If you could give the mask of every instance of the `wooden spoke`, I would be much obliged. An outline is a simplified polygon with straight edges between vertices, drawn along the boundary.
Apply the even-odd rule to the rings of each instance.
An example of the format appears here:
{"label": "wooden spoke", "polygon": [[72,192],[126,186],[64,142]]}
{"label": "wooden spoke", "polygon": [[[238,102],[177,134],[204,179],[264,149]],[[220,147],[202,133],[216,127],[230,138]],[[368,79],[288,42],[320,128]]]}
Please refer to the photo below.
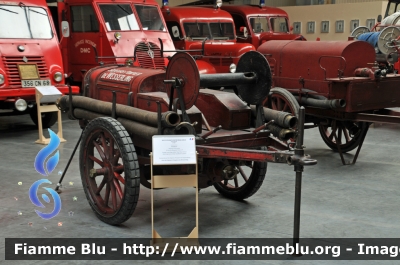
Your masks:
{"label": "wooden spoke", "polygon": [[110,194],[110,183],[107,183],[106,186],[106,190],[104,198],[104,202],[105,206],[109,206],[108,205]]}
{"label": "wooden spoke", "polygon": [[116,188],[114,184],[115,183],[110,183],[111,191],[111,193],[112,207],[115,212],[117,209],[117,203],[116,192]]}
{"label": "wooden spoke", "polygon": [[95,193],[96,195],[100,195],[100,193],[106,183],[106,177],[104,177],[98,188]]}
{"label": "wooden spoke", "polygon": [[103,161],[107,158],[106,157],[102,149],[98,143],[97,144],[96,140],[94,140],[93,143],[97,150],[99,154]]}
{"label": "wooden spoke", "polygon": [[115,178],[123,184],[125,185],[125,180],[124,179],[119,173],[115,172],[114,173]]}
{"label": "wooden spoke", "polygon": [[116,179],[113,179],[113,182],[115,186],[117,193],[118,194],[120,199],[124,198],[123,197],[123,193],[121,187],[119,183]]}
{"label": "wooden spoke", "polygon": [[102,167],[104,167],[104,162],[95,157],[91,155],[89,155],[88,158],[100,165]]}
{"label": "wooden spoke", "polygon": [[244,169],[240,166],[239,165],[238,169],[240,173],[240,174],[246,182],[248,181],[248,177],[247,176],[243,170]]}

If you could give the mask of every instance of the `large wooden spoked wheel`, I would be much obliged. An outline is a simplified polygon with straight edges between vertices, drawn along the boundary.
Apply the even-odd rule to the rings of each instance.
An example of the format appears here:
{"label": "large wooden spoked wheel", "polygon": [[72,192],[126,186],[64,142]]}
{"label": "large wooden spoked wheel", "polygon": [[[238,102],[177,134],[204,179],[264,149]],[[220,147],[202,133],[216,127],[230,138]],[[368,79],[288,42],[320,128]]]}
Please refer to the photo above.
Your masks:
{"label": "large wooden spoked wheel", "polygon": [[[266,174],[267,170],[267,162],[241,161],[239,161],[235,167],[239,172],[234,178],[230,179],[225,179],[222,181],[214,184],[215,189],[222,195],[230,199],[237,200],[243,200],[252,196],[258,191],[262,184]],[[266,147],[262,147],[262,150],[267,150]]]}
{"label": "large wooden spoked wheel", "polygon": [[339,151],[337,141],[339,142],[341,151],[344,153],[351,151],[360,145],[368,131],[370,123],[364,122],[349,122],[353,128],[357,132],[353,134],[349,131],[345,125],[343,121],[332,120],[330,126],[323,125],[319,125],[319,131],[322,138],[326,145],[334,151],[337,152]]}
{"label": "large wooden spoked wheel", "polygon": [[119,122],[112,118],[108,117],[102,117],[93,120],[87,125],[83,134],[82,141],[80,148],[80,169],[83,188],[90,206],[100,220],[111,225],[116,225],[124,222],[130,218],[134,211],[138,200],[140,186],[139,169],[136,152],[129,135],[125,129]]}

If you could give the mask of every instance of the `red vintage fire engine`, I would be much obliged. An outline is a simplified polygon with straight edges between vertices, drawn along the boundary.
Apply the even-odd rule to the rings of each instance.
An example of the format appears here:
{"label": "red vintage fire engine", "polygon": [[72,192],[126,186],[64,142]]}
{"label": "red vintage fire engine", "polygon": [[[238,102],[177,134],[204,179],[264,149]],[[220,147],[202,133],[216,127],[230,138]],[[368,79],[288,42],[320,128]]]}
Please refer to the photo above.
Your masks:
{"label": "red vintage fire engine", "polygon": [[[166,51],[174,51],[174,47],[164,22],[157,2],[153,0],[142,1],[132,0],[105,1],[89,0],[67,0],[57,3],[58,10],[57,14],[62,36],[61,43],[65,66],[73,82],[82,82],[83,76],[88,70],[101,64],[113,63],[122,64],[130,64],[146,68],[164,69],[168,61],[165,57],[174,54]],[[166,52],[161,55],[161,50]]]}
{"label": "red vintage fire engine", "polygon": [[[65,83],[63,64],[59,45],[53,22],[45,1],[40,0],[32,1],[0,1],[0,109],[15,110],[11,113],[5,113],[8,115],[29,113],[33,120],[37,125],[37,111],[35,103],[35,87],[44,86],[54,86],[63,93],[68,93],[69,90]],[[57,119],[57,113],[53,112],[42,113],[42,123],[43,127],[48,127],[54,124]],[[71,92],[78,93],[79,87],[73,87]]]}
{"label": "red vintage fire engine", "polygon": [[270,40],[305,40],[305,38],[301,35],[290,33],[288,14],[283,10],[278,8],[265,6],[265,1],[261,0],[259,5],[222,5],[221,9],[228,11],[232,16],[236,27],[236,31],[238,35],[238,42],[247,42],[253,44],[257,48],[263,43]]}
{"label": "red vintage fire engine", "polygon": [[170,7],[165,2],[162,8],[162,12],[176,49],[181,50],[187,50],[189,53],[197,58],[196,62],[202,74],[203,73],[211,73],[215,72],[220,73],[234,72],[239,59],[244,53],[255,49],[253,45],[246,43],[238,43],[233,20],[229,13],[218,8],[212,9],[201,7],[190,6]]}

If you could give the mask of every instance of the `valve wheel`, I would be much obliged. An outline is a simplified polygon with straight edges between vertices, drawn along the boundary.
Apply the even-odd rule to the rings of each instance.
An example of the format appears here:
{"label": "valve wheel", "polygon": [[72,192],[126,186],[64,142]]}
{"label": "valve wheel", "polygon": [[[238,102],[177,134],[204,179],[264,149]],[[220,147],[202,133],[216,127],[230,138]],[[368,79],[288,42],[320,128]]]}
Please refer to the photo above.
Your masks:
{"label": "valve wheel", "polygon": [[[243,200],[252,196],[258,191],[262,184],[266,174],[267,170],[267,162],[244,161],[244,163],[238,163],[236,168],[239,172],[233,177],[228,177],[220,182],[214,184],[215,189],[222,195],[230,199],[237,200]],[[262,147],[263,150],[266,150],[266,147]]]}
{"label": "valve wheel", "polygon": [[80,148],[80,169],[83,188],[88,201],[92,209],[98,218],[104,222],[112,225],[116,225],[124,222],[130,218],[134,211],[139,197],[140,182],[138,161],[136,153],[130,137],[126,130],[119,122],[112,118],[108,117],[101,117],[93,120],[87,125],[83,134],[82,141]]}
{"label": "valve wheel", "polygon": [[333,120],[330,126],[323,125],[319,125],[319,131],[322,138],[326,145],[334,151],[336,152],[340,151],[338,149],[337,143],[334,136],[336,136],[340,144],[340,148],[343,153],[351,151],[357,147],[361,142],[367,133],[369,128],[369,123],[365,122],[348,122],[353,128],[357,129],[357,133],[351,134],[350,130],[348,129],[349,125],[345,126],[345,122]]}

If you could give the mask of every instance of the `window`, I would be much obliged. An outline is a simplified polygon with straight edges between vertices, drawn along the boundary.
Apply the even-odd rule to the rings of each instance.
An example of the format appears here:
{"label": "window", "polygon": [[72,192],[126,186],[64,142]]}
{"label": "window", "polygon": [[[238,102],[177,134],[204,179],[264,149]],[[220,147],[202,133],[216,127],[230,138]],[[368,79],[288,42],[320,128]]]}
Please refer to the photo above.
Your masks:
{"label": "window", "polygon": [[234,33],[233,27],[232,23],[225,23],[220,22],[216,23],[210,23],[210,27],[211,31],[212,39],[216,40],[221,39],[228,40],[232,40],[235,38]]}
{"label": "window", "polygon": [[[250,20],[250,24],[253,31],[255,33],[267,32],[271,30],[270,29],[268,21],[268,17],[256,16],[258,17],[251,17]],[[278,26],[279,28],[279,25]]]}
{"label": "window", "polygon": [[242,37],[245,35],[240,30],[241,27],[247,27],[246,24],[246,23],[242,16],[241,16],[237,14],[232,14],[232,17],[234,21],[236,32],[237,35]]}
{"label": "window", "polygon": [[287,21],[285,17],[274,17],[270,19],[270,21],[272,29],[274,32],[287,33],[289,32],[288,29]]}
{"label": "window", "polygon": [[53,38],[53,33],[50,24],[48,15],[45,9],[36,7],[18,6],[0,5],[0,38],[12,38],[35,39],[49,39]]}
{"label": "window", "polygon": [[135,5],[136,10],[138,14],[140,22],[141,22],[143,30],[145,30],[166,31],[166,29],[161,18],[157,7],[155,6],[151,6]]}
{"label": "window", "polygon": [[121,31],[138,30],[140,29],[137,21],[134,15],[130,5],[126,4],[110,5],[106,5],[104,4],[99,6],[104,19],[107,30],[111,31],[116,30]]}
{"label": "window", "polygon": [[201,23],[195,22],[197,23],[185,23],[183,24],[186,36],[187,37],[194,39],[202,39],[206,38],[211,39],[210,31],[209,29],[209,25],[206,23]]}
{"label": "window", "polygon": [[72,31],[75,32],[98,32],[99,30],[98,22],[92,6],[88,5],[84,5],[86,6],[71,6],[72,26]]}
{"label": "window", "polygon": [[398,11],[398,5],[400,4],[393,2],[392,2],[388,3],[388,4],[386,12],[385,17],[388,16],[392,15],[393,14]]}

